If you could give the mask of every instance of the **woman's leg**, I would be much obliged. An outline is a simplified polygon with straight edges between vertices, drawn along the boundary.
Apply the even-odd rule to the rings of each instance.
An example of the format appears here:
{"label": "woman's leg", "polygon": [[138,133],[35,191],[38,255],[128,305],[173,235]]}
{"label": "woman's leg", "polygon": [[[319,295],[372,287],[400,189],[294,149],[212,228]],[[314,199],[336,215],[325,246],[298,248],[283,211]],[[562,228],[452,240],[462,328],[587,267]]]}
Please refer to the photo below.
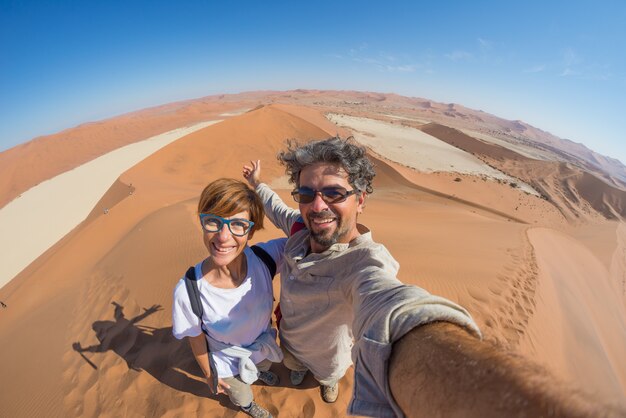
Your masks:
{"label": "woman's leg", "polygon": [[271,418],[272,416],[266,409],[253,402],[253,394],[250,385],[245,383],[237,376],[233,377],[225,378],[222,379],[231,387],[226,392],[233,404],[240,407],[242,411],[254,418]]}
{"label": "woman's leg", "polygon": [[253,399],[253,395],[252,390],[249,384],[245,383],[237,376],[233,377],[222,378],[230,387],[230,389],[226,390],[226,393],[229,397],[232,403],[237,406],[242,407],[248,406],[252,403]]}
{"label": "woman's leg", "polygon": [[276,386],[280,381],[279,377],[275,373],[270,371],[270,368],[272,364],[271,360],[266,359],[255,365],[259,371],[259,380],[268,385],[269,386]]}
{"label": "woman's leg", "polygon": [[260,362],[261,363],[256,364],[257,369],[262,372],[268,371],[270,368],[273,362],[267,359],[265,359]]}

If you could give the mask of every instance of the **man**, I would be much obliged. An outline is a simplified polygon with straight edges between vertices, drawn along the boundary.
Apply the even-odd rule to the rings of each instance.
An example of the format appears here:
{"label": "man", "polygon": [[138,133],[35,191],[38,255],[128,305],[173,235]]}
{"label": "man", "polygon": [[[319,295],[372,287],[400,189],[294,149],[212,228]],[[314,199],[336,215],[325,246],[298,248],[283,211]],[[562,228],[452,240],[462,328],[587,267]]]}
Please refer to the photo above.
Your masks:
{"label": "man", "polygon": [[[290,208],[266,185],[260,182],[260,161],[253,162],[243,170],[244,176],[262,198],[269,219],[290,236],[285,247],[285,259],[281,273],[281,295],[282,321],[280,325],[280,337],[286,365],[291,371],[292,384],[300,384],[308,369],[320,383],[324,400],[332,402],[338,397],[337,383],[351,363],[350,348],[355,367],[354,390],[348,413],[379,417],[406,416],[413,417],[536,417],[626,417],[623,406],[606,404],[576,389],[567,388],[544,369],[502,348],[481,341],[479,331],[469,314],[458,305],[413,286],[404,285],[396,279],[398,265],[382,244],[375,243],[369,230],[356,222],[367,195],[372,192],[373,168],[362,147],[348,140],[332,138],[302,145],[291,142],[279,158],[296,187],[292,194],[299,206],[299,212]],[[301,221],[307,227],[296,232]]]}
{"label": "man", "polygon": [[[244,167],[244,176],[263,200],[268,218],[289,236],[285,249],[285,260],[281,272],[281,309],[280,338],[285,357],[284,364],[290,369],[292,384],[299,385],[308,369],[320,384],[323,400],[334,403],[338,395],[338,382],[354,360],[355,366],[354,391],[348,413],[381,417],[402,415],[402,411],[390,393],[388,378],[388,361],[392,351],[392,344],[413,328],[437,321],[446,321],[463,328],[476,337],[480,337],[480,331],[466,310],[448,300],[432,295],[417,287],[403,284],[397,278],[398,264],[384,246],[373,241],[371,232],[356,220],[362,211],[367,194],[373,192],[372,183],[375,173],[364,148],[348,140],[331,138],[302,145],[290,141],[287,150],[280,153],[279,158],[296,187],[292,194],[299,207],[299,211],[290,208],[266,185],[260,181],[260,160]],[[294,233],[293,227],[303,221],[306,227]]]}

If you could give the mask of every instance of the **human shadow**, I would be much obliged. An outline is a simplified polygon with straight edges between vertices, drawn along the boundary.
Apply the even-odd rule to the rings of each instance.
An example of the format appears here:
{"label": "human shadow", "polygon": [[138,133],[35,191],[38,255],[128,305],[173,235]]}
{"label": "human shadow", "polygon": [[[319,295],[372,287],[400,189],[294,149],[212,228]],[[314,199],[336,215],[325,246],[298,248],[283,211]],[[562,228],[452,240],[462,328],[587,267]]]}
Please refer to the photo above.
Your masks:
{"label": "human shadow", "polygon": [[140,372],[145,371],[162,383],[176,390],[215,400],[225,407],[231,409],[236,410],[227,397],[214,395],[210,391],[201,371],[188,344],[173,337],[172,332],[172,327],[156,328],[137,324],[142,320],[163,308],[159,305],[154,305],[138,315],[131,319],[125,317],[122,306],[116,302],[111,302],[114,307],[114,321],[107,320],[94,322],[92,327],[100,343],[83,348],[80,342],[75,342],[71,345],[93,369],[97,369],[94,358],[88,359],[85,353],[102,353],[111,350],[125,360],[129,369]]}

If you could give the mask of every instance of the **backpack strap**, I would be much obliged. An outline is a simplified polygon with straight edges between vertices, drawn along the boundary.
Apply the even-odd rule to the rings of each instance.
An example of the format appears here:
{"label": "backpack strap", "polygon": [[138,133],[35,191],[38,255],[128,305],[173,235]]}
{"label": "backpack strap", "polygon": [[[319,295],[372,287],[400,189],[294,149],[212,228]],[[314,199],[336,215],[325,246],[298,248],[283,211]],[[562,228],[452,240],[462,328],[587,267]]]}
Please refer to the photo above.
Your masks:
{"label": "backpack strap", "polygon": [[298,218],[292,225],[289,236],[293,236],[293,235],[301,230],[306,228],[306,226],[304,223],[303,219],[300,215]]}
{"label": "backpack strap", "polygon": [[251,249],[257,257],[261,259],[268,269],[270,273],[272,280],[276,274],[277,267],[275,262],[271,256],[262,247],[255,245],[251,245]]}
{"label": "backpack strap", "polygon": [[[202,320],[203,314],[203,310],[200,297],[200,292],[197,283],[198,278],[196,276],[195,271],[195,267],[191,265],[185,274],[185,283],[188,295],[190,300],[193,313],[197,316]],[[202,328],[204,333],[206,333],[203,326]]]}
{"label": "backpack strap", "polygon": [[[200,293],[198,285],[198,278],[195,273],[195,267],[191,265],[185,274],[185,286],[190,300],[193,313],[199,318],[202,332],[208,336],[208,332],[204,326],[203,317],[203,310],[200,297]],[[211,353],[207,338],[205,338],[209,363],[214,387],[217,388],[218,382],[218,377],[213,357]]]}

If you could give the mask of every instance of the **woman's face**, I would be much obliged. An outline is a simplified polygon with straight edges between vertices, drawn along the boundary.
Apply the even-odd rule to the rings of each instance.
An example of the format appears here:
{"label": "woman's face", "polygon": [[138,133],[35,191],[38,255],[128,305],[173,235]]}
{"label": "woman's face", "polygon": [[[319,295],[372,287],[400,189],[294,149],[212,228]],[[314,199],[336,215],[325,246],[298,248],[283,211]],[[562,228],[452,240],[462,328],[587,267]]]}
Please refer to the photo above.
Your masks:
{"label": "woman's face", "polygon": [[[219,231],[215,232],[208,232],[204,229],[204,243],[211,257],[213,265],[217,267],[227,266],[232,262],[243,252],[248,240],[253,235],[252,231],[243,236],[237,236],[232,234],[228,226],[225,222]],[[249,214],[247,210],[228,217],[223,218],[227,220],[236,219],[244,219],[249,220]]]}

